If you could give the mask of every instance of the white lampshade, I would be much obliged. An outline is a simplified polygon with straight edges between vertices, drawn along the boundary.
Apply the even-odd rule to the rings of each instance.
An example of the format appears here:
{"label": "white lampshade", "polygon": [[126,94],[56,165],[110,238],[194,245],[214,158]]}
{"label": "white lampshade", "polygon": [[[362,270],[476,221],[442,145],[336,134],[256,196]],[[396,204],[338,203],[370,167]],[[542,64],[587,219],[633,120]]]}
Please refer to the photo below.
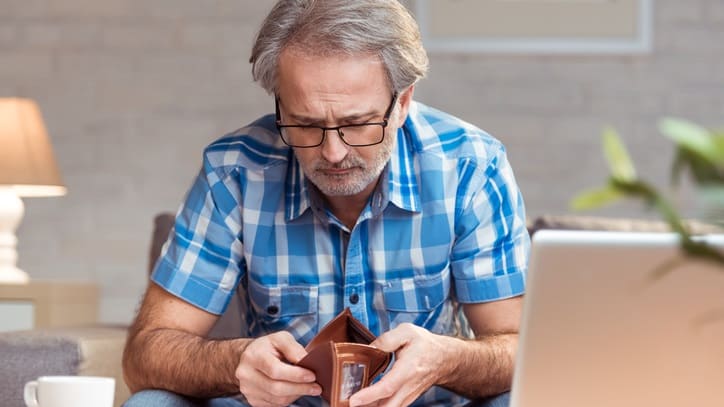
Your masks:
{"label": "white lampshade", "polygon": [[66,194],[66,189],[61,180],[52,149],[40,112],[35,102],[29,99],[11,98],[0,98],[0,186],[10,186],[20,196],[34,197],[39,196],[57,196]]}
{"label": "white lampshade", "polygon": [[28,275],[16,267],[17,257],[15,231],[19,225],[24,212],[23,204],[19,197],[59,196],[66,194],[66,189],[60,179],[60,175],[54,158],[52,148],[39,110],[35,102],[27,99],[13,98],[0,98],[0,283],[24,283],[28,281]]}

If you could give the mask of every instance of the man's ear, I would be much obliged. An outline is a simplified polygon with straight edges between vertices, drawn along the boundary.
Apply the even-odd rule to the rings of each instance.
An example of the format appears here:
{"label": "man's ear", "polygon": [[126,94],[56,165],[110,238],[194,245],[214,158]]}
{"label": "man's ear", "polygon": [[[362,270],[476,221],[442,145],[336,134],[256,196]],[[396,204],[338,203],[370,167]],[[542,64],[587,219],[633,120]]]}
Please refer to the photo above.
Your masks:
{"label": "man's ear", "polygon": [[414,84],[401,93],[398,97],[398,103],[400,107],[397,116],[396,115],[397,122],[392,124],[396,127],[402,127],[407,117],[410,105],[413,99],[414,91]]}

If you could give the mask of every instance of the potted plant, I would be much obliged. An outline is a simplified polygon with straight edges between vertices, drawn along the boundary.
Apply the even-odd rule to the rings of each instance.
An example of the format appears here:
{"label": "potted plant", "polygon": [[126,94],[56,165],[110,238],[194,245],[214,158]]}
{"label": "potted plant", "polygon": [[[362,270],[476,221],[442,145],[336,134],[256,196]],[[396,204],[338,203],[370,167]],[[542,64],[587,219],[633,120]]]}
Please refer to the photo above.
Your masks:
{"label": "potted plant", "polygon": [[[610,173],[605,186],[582,192],[571,201],[572,208],[578,210],[586,210],[600,207],[624,198],[638,199],[659,212],[670,228],[680,236],[683,249],[691,255],[713,261],[724,263],[724,254],[694,238],[677,210],[667,197],[652,184],[638,177],[632,161],[620,137],[613,128],[604,129],[602,136],[604,154],[609,166]],[[720,226],[724,226],[724,130],[710,130],[685,120],[669,118],[660,121],[658,130],[676,144],[676,153],[672,166],[671,178],[673,187],[677,187],[683,175],[688,173],[696,186],[699,196],[702,220]]]}

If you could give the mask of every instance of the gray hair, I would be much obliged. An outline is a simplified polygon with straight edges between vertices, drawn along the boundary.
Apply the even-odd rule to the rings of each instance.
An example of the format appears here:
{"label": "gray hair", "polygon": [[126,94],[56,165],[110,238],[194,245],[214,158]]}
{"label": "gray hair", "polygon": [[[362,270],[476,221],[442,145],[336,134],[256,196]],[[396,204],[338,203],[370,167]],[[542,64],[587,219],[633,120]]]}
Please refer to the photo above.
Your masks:
{"label": "gray hair", "polygon": [[253,77],[269,94],[277,91],[277,71],[279,56],[286,47],[294,47],[311,56],[326,56],[338,54],[378,54],[384,65],[392,91],[399,92],[414,84],[426,74],[428,65],[427,55],[423,47],[418,26],[406,8],[397,0],[279,0],[264,21],[257,35],[250,58]]}

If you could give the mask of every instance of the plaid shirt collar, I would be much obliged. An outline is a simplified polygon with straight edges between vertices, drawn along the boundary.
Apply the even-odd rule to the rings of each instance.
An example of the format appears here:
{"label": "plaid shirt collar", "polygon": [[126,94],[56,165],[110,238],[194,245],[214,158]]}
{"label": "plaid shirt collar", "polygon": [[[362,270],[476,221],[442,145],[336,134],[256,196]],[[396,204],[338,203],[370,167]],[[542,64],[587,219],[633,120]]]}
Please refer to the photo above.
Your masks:
{"label": "plaid shirt collar", "polygon": [[[412,212],[419,212],[421,207],[417,177],[414,171],[414,152],[409,139],[411,134],[412,122],[409,116],[403,127],[398,130],[396,147],[387,165],[383,171],[382,177],[387,176],[388,181],[385,185],[381,183],[372,195],[373,197],[379,194],[380,203],[376,207],[383,208],[387,206],[381,203],[389,202],[402,209]],[[313,195],[317,191],[304,175],[299,163],[294,155],[290,153],[291,157],[287,172],[286,182],[285,217],[286,221],[289,222],[299,217],[312,207],[317,202],[322,200],[315,200]]]}

